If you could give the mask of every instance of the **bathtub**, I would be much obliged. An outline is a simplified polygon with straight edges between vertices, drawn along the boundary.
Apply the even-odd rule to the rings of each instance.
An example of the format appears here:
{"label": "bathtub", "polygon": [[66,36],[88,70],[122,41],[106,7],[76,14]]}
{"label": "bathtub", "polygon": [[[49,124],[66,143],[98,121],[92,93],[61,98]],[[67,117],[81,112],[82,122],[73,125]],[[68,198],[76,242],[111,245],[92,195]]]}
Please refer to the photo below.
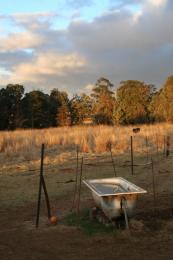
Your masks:
{"label": "bathtub", "polygon": [[125,207],[126,213],[127,211],[127,216],[129,217],[133,216],[136,205],[137,199],[140,193],[141,194],[148,192],[123,178],[119,177],[113,177],[115,178],[93,179],[87,180],[83,180],[83,183],[91,190],[93,198],[95,202],[96,206],[103,210],[104,214],[110,219],[113,219],[122,215]]}

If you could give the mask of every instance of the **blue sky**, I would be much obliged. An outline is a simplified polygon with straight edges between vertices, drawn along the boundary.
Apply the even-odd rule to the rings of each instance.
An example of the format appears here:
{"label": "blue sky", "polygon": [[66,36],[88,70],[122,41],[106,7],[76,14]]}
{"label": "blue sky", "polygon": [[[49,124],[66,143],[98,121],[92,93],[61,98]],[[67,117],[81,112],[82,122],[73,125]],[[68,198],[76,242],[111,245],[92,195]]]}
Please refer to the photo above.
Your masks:
{"label": "blue sky", "polygon": [[[119,6],[122,2],[123,1],[118,1],[104,0],[100,1],[96,0],[81,1],[77,0],[78,1],[72,0],[31,0],[24,3],[24,1],[20,0],[7,0],[5,1],[1,1],[0,3],[0,7],[1,13],[7,14],[11,14],[17,12],[32,12],[49,11],[53,11],[60,12],[58,11],[68,12],[71,10],[83,9],[87,7],[87,12],[89,11],[93,13],[92,17],[93,16],[95,11],[99,13],[105,11],[105,9],[110,8],[113,6]],[[85,15],[88,16],[90,19],[90,13],[89,13]]]}
{"label": "blue sky", "polygon": [[[0,3],[0,10],[1,14],[8,15],[16,13],[32,13],[49,12],[53,12],[57,14],[58,18],[54,20],[55,25],[60,28],[64,28],[68,26],[71,20],[71,17],[78,16],[82,19],[88,21],[92,21],[95,17],[100,15],[114,6],[119,6],[121,3],[121,1],[117,1],[103,0],[100,1],[96,0],[80,1],[70,0],[64,1],[66,0],[31,0],[24,3],[22,0],[7,0]],[[130,8],[136,8],[136,5],[129,5]],[[9,24],[7,29],[12,29]]]}
{"label": "blue sky", "polygon": [[96,0],[32,0],[25,2],[18,0],[8,0],[0,2],[0,76],[1,86],[11,83],[19,83],[24,85],[26,90],[37,89],[42,89],[47,92],[56,87],[62,90],[65,90],[72,94],[78,92],[89,92],[99,77],[103,76],[109,78],[116,87],[118,87],[120,80],[135,79],[154,84],[159,88],[169,75],[173,73],[172,69],[173,65],[173,38],[172,34],[173,12],[172,0],[104,0],[100,1]]}
{"label": "blue sky", "polygon": [[[72,15],[75,12],[79,11],[81,15],[82,18],[86,20],[91,20],[95,17],[114,7],[118,7],[123,5],[123,1],[115,0],[100,0],[102,1],[94,0],[83,1],[67,0],[31,0],[24,3],[24,1],[20,0],[8,0],[4,1],[0,1],[0,13],[3,14],[10,15],[8,14],[19,13],[23,13],[50,12],[56,12],[57,14],[61,14],[67,17]],[[135,1],[133,4],[132,2],[127,0],[126,2],[127,2],[126,6],[130,9],[135,11],[140,9],[141,6],[140,1]]]}
{"label": "blue sky", "polygon": [[17,12],[31,12],[46,11],[50,10],[48,11],[56,10],[58,5],[58,2],[61,3],[61,1],[56,1],[38,0],[32,0],[28,1],[16,0],[15,1],[11,0],[7,0],[5,1],[1,1],[0,4],[0,9],[2,13],[7,14],[11,14]]}

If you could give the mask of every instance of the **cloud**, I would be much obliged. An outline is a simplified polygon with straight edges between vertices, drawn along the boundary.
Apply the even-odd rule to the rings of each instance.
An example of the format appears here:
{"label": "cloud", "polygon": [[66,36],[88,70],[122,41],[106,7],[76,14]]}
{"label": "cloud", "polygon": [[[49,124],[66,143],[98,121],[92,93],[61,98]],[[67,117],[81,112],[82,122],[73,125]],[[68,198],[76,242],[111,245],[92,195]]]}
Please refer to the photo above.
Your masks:
{"label": "cloud", "polygon": [[165,5],[167,2],[167,0],[148,0],[149,4],[153,5],[157,7],[159,7]]}
{"label": "cloud", "polygon": [[86,85],[81,91],[81,93],[91,94],[92,91],[94,87],[94,86],[93,82],[92,84],[90,83]]}
{"label": "cloud", "polygon": [[[151,13],[147,14],[141,12],[137,20],[139,22],[135,23],[134,22],[135,15],[125,9],[124,11],[120,12],[115,11],[107,13],[96,19],[91,23],[85,22],[80,22],[72,23],[69,29],[70,39],[80,48],[85,50],[83,51],[89,50],[98,52],[108,50],[114,50],[129,49],[138,49],[143,50],[151,48],[155,48],[163,45],[164,44],[168,44],[173,42],[172,26],[173,20],[173,16],[168,17],[166,13],[160,12]],[[164,17],[165,19],[163,23]]]}
{"label": "cloud", "polygon": [[114,0],[110,0],[111,6],[110,10],[111,8],[111,10],[130,8],[128,7],[133,7],[134,9],[138,7],[138,9],[141,5],[142,7],[144,3],[145,4],[147,0],[122,0],[118,1]]}
{"label": "cloud", "polygon": [[[0,38],[0,66],[9,72],[6,74],[2,69],[0,79],[4,84],[11,82],[18,82],[37,88],[41,85],[45,90],[49,90],[54,87],[67,90],[73,94],[78,90],[90,91],[90,88],[101,76],[109,78],[117,87],[121,80],[134,79],[145,81],[148,83],[154,83],[159,87],[167,77],[172,74],[173,60],[173,36],[172,32],[173,16],[173,9],[169,8],[172,2],[167,0],[157,0],[135,1],[130,1],[121,1],[122,8],[106,10],[103,14],[97,17],[92,21],[88,22],[81,19],[77,21],[71,21],[70,25],[65,29],[57,29],[53,24],[55,18],[57,23],[60,16],[56,13],[19,14],[14,14],[11,18],[15,26],[21,29],[17,32],[9,33],[6,37]],[[141,9],[134,12],[127,8],[124,8],[127,3],[131,5],[138,2],[142,5]]]}
{"label": "cloud", "polygon": [[47,86],[47,80],[48,78],[56,76],[56,78],[61,77],[66,77],[71,71],[76,72],[80,71],[85,65],[85,60],[77,54],[74,53],[72,54],[63,55],[58,53],[49,52],[47,53],[40,53],[39,55],[28,62],[19,64],[17,66],[13,66],[10,81],[15,83],[20,82],[24,82],[22,83],[29,82],[35,83],[37,84],[46,82],[45,86],[46,84]]}
{"label": "cloud", "polygon": [[42,44],[42,40],[40,36],[31,32],[22,32],[20,33],[12,33],[7,36],[8,37],[1,38],[0,43],[0,52],[9,51],[19,50],[21,49],[36,48],[34,47],[39,46]]}
{"label": "cloud", "polygon": [[17,50],[19,51],[11,52],[0,52],[0,63],[2,68],[3,66],[4,70],[9,71],[15,66],[16,66],[22,63],[27,63],[32,61],[34,56],[32,52],[21,50]]}
{"label": "cloud", "polygon": [[54,19],[60,16],[57,12],[37,12],[35,13],[16,13],[12,15],[10,17],[14,24],[20,27],[24,27],[25,29],[29,29],[33,31],[37,31],[45,28],[50,27],[51,24]]}
{"label": "cloud", "polygon": [[[173,22],[173,10],[168,12],[167,8],[168,2],[162,2],[164,9],[161,5],[154,6],[148,3],[144,6],[140,13],[134,13],[131,12],[126,9],[110,11],[97,18],[92,22],[80,22],[72,23],[69,28],[69,39],[71,39],[77,50],[88,57],[92,70],[93,74],[95,74],[95,79],[99,76],[107,76],[117,86],[122,79],[136,79],[153,83],[160,86],[167,76],[171,74],[171,69],[173,65],[173,54],[172,50],[173,42],[172,26]],[[89,74],[92,78],[91,70]]]}

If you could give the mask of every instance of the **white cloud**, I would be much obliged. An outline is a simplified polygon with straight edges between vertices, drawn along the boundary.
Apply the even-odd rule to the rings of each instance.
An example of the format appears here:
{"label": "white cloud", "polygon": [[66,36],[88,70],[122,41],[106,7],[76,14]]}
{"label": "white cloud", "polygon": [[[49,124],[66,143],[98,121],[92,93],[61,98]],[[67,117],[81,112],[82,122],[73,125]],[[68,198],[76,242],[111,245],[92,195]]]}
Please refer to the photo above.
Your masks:
{"label": "white cloud", "polygon": [[150,4],[154,6],[159,7],[165,5],[167,2],[167,0],[148,0],[149,4]]}
{"label": "white cloud", "polygon": [[14,66],[13,71],[11,78],[11,81],[29,82],[35,82],[35,83],[44,81],[46,77],[54,76],[58,77],[59,76],[69,76],[67,75],[71,70],[75,71],[79,70],[84,67],[86,63],[84,59],[77,54],[74,53],[72,54],[63,55],[58,53],[53,53],[49,52],[47,53],[40,53],[38,57],[35,58],[31,61],[27,63],[23,63],[18,65],[19,66]]}
{"label": "white cloud", "polygon": [[41,45],[43,41],[43,39],[38,35],[34,33],[30,32],[23,32],[19,33],[12,33],[7,36],[0,39],[0,52],[17,51],[15,50],[34,48]]}
{"label": "white cloud", "polygon": [[56,18],[60,16],[58,13],[54,12],[36,12],[34,13],[16,13],[14,14],[10,17],[14,24],[20,26],[18,27],[23,27],[27,29],[34,30],[32,31],[37,30],[44,29],[50,26],[52,21]]}
{"label": "white cloud", "polygon": [[142,10],[138,11],[133,14],[133,19],[134,23],[137,23],[139,20],[141,16],[142,18],[142,14],[143,14]]}
{"label": "white cloud", "polygon": [[81,91],[81,93],[91,94],[92,91],[95,85],[91,83],[87,84]]}
{"label": "white cloud", "polygon": [[[55,13],[41,13],[24,15],[16,14],[12,16],[13,21],[16,26],[22,27],[22,31],[11,33],[4,38],[0,37],[0,65],[12,74],[5,74],[2,69],[0,79],[7,83],[12,82],[17,82],[31,85],[36,88],[41,84],[46,90],[54,87],[65,88],[72,93],[82,88],[89,92],[92,87],[91,82],[96,82],[99,77],[103,76],[108,78],[117,86],[121,80],[132,79],[136,79],[159,85],[164,81],[166,77],[173,73],[173,36],[172,32],[173,16],[173,8],[167,8],[171,5],[171,1],[141,0],[140,2],[143,6],[140,11],[132,12],[125,8],[105,12],[91,22],[87,22],[82,20],[73,21],[67,29],[61,30],[52,29],[52,19],[58,18]],[[138,2],[135,0],[129,0],[128,4]],[[27,49],[32,49],[34,52],[28,52]]]}

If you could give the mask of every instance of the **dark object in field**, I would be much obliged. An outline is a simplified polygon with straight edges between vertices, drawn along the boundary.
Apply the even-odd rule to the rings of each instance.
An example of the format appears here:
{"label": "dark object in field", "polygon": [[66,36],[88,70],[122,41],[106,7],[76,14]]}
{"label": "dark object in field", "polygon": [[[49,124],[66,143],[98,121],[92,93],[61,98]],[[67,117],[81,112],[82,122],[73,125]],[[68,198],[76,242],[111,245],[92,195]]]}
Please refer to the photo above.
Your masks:
{"label": "dark object in field", "polygon": [[71,179],[65,182],[66,183],[70,183],[75,181]]}
{"label": "dark object in field", "polygon": [[140,132],[140,128],[133,128],[133,132],[136,133]]}

